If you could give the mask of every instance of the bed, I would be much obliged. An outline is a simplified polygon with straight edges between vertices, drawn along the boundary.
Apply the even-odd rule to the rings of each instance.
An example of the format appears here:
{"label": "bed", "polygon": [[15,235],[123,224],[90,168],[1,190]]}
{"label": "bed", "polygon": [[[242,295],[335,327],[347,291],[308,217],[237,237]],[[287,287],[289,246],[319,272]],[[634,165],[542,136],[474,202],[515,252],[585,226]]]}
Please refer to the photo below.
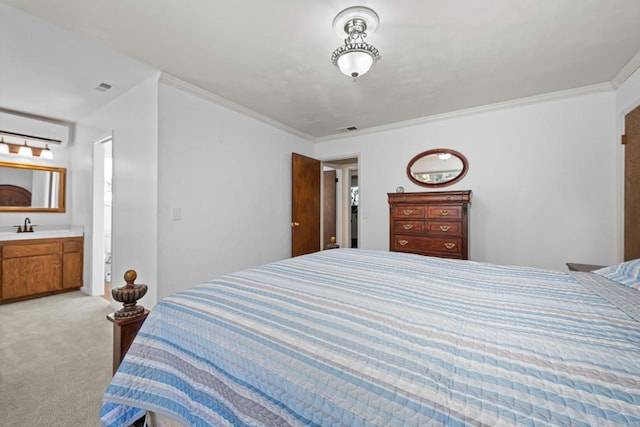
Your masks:
{"label": "bed", "polygon": [[382,251],[335,249],[272,263],[219,278],[163,299],[150,313],[105,393],[100,421],[108,427],[127,425],[149,411],[191,426],[229,425],[398,426],[447,425],[455,426],[534,425],[640,425],[640,291],[592,273],[562,272],[503,266]]}

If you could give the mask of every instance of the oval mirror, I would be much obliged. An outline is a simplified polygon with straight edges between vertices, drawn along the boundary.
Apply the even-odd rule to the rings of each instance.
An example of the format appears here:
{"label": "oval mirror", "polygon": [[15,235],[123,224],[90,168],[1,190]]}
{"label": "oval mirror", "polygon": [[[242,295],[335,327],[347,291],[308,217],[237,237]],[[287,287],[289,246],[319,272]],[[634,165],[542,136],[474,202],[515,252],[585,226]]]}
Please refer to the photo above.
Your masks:
{"label": "oval mirror", "polygon": [[468,168],[468,160],[460,153],[454,150],[438,148],[426,151],[419,154],[412,158],[407,167],[407,174],[411,181],[421,186],[430,187],[449,186],[459,181],[466,175]]}

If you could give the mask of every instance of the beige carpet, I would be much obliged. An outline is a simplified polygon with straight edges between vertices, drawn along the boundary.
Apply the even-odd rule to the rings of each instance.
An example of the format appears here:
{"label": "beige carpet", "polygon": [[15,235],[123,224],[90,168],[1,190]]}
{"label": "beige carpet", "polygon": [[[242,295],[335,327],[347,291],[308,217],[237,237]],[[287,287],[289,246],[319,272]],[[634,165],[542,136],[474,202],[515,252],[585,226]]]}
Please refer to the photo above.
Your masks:
{"label": "beige carpet", "polygon": [[107,301],[99,297],[90,297],[77,291],[0,306],[0,426],[18,427],[23,426],[75,426],[84,427],[99,426],[99,412],[103,394],[111,377],[112,361],[112,324],[104,317],[112,311]]}

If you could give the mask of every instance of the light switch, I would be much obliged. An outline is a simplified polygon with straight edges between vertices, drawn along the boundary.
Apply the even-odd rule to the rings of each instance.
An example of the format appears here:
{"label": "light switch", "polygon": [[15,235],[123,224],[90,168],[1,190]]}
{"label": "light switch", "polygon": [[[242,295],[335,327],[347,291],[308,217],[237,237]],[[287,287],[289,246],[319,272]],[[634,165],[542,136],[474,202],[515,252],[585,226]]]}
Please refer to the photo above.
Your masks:
{"label": "light switch", "polygon": [[180,221],[181,219],[181,208],[177,207],[173,207],[171,210],[171,220],[176,221]]}

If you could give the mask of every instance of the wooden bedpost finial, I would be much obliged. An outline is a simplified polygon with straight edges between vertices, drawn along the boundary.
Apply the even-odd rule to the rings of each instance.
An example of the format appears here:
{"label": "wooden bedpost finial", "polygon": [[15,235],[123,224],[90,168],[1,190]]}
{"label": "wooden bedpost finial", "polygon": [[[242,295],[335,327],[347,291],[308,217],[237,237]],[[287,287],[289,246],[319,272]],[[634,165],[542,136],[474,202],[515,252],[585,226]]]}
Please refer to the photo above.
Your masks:
{"label": "wooden bedpost finial", "polygon": [[144,313],[144,306],[137,305],[137,301],[146,294],[148,288],[146,284],[133,284],[137,277],[137,272],[134,270],[128,270],[124,275],[126,285],[112,290],[112,295],[115,300],[123,303],[124,307],[113,314],[116,320],[134,317]]}
{"label": "wooden bedpost finial", "polygon": [[133,284],[137,277],[137,272],[134,270],[127,270],[124,275],[124,278],[127,284]]}

